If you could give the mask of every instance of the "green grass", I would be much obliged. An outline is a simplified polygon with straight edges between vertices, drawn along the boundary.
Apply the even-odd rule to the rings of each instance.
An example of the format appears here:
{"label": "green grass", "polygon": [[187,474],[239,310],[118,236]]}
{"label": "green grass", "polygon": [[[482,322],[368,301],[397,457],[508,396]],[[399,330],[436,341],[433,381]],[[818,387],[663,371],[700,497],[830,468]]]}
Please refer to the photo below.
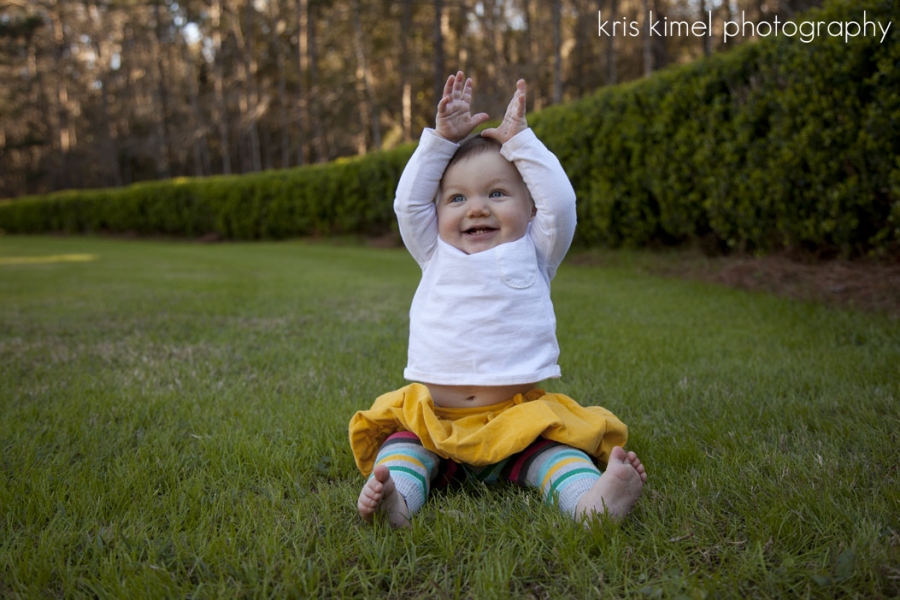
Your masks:
{"label": "green grass", "polygon": [[0,265],[0,597],[255,597],[259,596],[441,598],[900,596],[900,323],[887,318],[642,274],[632,269],[564,265],[554,283],[564,377],[547,387],[611,409],[631,427],[629,447],[641,455],[651,478],[633,515],[620,526],[598,521],[586,532],[542,504],[534,492],[505,487],[456,489],[434,495],[407,532],[363,525],[354,507],[361,481],[348,450],[346,425],[354,410],[367,408],[378,394],[403,385],[408,308],[419,272],[404,250],[378,250],[349,245],[299,243],[214,245],[79,238],[0,237],[0,257],[94,253],[96,261]]}

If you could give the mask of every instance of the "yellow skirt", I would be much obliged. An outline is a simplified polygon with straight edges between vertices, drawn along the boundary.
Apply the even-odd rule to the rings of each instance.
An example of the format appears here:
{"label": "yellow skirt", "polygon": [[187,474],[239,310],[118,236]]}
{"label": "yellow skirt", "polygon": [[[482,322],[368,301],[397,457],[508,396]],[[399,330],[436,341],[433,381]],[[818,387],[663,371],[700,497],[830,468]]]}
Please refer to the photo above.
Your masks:
{"label": "yellow skirt", "polygon": [[446,459],[473,466],[493,465],[522,450],[541,437],[580,449],[605,465],[614,446],[624,446],[627,439],[627,427],[609,411],[600,407],[583,407],[567,396],[535,389],[498,404],[475,408],[436,408],[426,385],[414,383],[378,397],[370,409],[357,412],[350,421],[349,430],[350,443],[357,466],[365,477],[371,473],[378,450],[387,437],[399,431],[408,431],[417,435],[426,449]]}

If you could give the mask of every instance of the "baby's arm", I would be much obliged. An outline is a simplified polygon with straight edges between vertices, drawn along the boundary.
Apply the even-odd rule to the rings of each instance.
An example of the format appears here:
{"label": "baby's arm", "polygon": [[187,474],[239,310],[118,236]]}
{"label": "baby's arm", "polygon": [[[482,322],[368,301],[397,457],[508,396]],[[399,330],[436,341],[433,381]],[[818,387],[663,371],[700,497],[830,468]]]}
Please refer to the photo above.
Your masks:
{"label": "baby's arm", "polygon": [[499,127],[482,131],[481,136],[494,138],[502,143],[501,154],[516,165],[534,201],[537,212],[532,223],[531,234],[537,248],[542,255],[551,278],[570,247],[574,234],[576,222],[575,194],[570,182],[557,157],[544,146],[529,127],[525,116],[526,86],[524,80],[520,79],[505,116]]}
{"label": "baby's arm", "polygon": [[446,166],[458,147],[458,142],[470,134],[473,129],[489,118],[486,113],[471,114],[471,106],[473,87],[471,78],[465,80],[463,72],[459,71],[456,75],[449,76],[437,109],[435,130],[425,129],[418,147],[404,170],[399,182],[394,207],[404,244],[421,267],[429,261],[438,239],[437,217],[434,199]]}
{"label": "baby's arm", "polygon": [[534,201],[537,211],[531,225],[531,234],[537,249],[543,255],[551,280],[567,252],[573,239],[577,220],[575,192],[559,160],[536,136],[530,128],[509,139],[501,149],[501,155],[516,165]]}
{"label": "baby's arm", "polygon": [[436,134],[434,130],[426,129],[422,134],[418,147],[404,169],[398,184],[394,206],[402,239],[407,249],[420,266],[424,267],[430,259],[436,245],[438,237],[437,215],[434,200],[440,181],[446,166],[458,147],[456,143],[449,142]]}

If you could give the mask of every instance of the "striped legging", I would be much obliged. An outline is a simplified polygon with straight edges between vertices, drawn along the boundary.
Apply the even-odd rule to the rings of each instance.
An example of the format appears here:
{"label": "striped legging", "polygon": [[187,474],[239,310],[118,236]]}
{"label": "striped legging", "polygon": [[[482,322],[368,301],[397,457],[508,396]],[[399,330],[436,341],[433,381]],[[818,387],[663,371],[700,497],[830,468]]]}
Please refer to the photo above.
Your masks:
{"label": "striped legging", "polygon": [[545,503],[557,505],[562,512],[574,516],[578,502],[584,493],[589,490],[602,474],[585,452],[547,439],[539,439],[523,451],[507,458],[499,463],[479,468],[444,459],[424,448],[416,435],[409,432],[399,432],[390,436],[381,446],[374,464],[388,467],[397,488],[406,501],[410,516],[419,511],[428,497],[433,484],[443,485],[460,476],[487,483],[506,481],[522,486],[540,489]]}

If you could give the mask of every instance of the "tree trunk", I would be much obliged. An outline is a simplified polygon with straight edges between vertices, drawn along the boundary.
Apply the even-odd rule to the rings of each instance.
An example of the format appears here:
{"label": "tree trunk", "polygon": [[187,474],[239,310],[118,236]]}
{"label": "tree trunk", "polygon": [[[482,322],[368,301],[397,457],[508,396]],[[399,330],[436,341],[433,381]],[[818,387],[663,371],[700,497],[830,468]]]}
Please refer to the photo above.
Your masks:
{"label": "tree trunk", "polygon": [[206,117],[200,106],[200,93],[199,70],[198,66],[192,58],[187,44],[183,36],[179,35],[178,39],[187,80],[186,85],[188,96],[191,123],[188,129],[193,156],[194,176],[201,177],[212,174],[210,155],[207,133],[209,129]]}
{"label": "tree trunk", "polygon": [[464,72],[468,72],[470,55],[467,44],[463,42],[468,24],[468,16],[471,10],[469,3],[470,0],[459,0],[459,5],[458,18],[454,20],[456,40],[460,40],[457,59],[458,63],[458,68]]}
{"label": "tree trunk", "polygon": [[446,72],[443,38],[442,17],[443,19],[443,0],[435,0],[434,5],[434,30],[433,34],[434,52],[434,89],[435,95],[434,102],[435,106],[443,94],[444,85],[449,75]]}
{"label": "tree trunk", "polygon": [[[238,0],[231,0],[229,10],[232,16],[232,31],[240,58],[237,62],[239,66],[239,76],[241,83],[238,95],[239,116],[241,145],[240,152],[242,168],[244,172],[259,172],[261,167],[259,141],[257,128],[258,110],[254,89],[255,83],[255,62],[252,45],[245,37],[241,23]],[[253,25],[252,20],[252,3],[248,0],[246,3],[248,35],[252,36]]]}
{"label": "tree trunk", "polygon": [[290,167],[290,140],[289,136],[290,124],[287,103],[287,73],[285,57],[285,51],[281,36],[287,27],[284,20],[279,18],[280,8],[276,6],[276,2],[271,1],[272,12],[270,18],[272,35],[274,39],[273,44],[275,49],[277,70],[277,85],[279,134],[280,138],[280,168],[286,168]]}
{"label": "tree trunk", "polygon": [[[607,67],[606,72],[606,85],[613,85],[617,83],[617,58],[615,42],[615,36],[611,35],[607,37],[606,52]],[[612,22],[618,21],[618,0],[609,0],[610,12]]]}
{"label": "tree trunk", "polygon": [[297,147],[297,164],[304,165],[307,161],[306,156],[312,154],[309,142],[309,103],[307,79],[309,73],[308,36],[308,24],[309,11],[308,0],[295,0],[295,22],[297,29],[296,61],[298,69],[297,108],[298,115],[297,119],[298,123],[297,129],[299,136]]}
{"label": "tree trunk", "polygon": [[553,0],[552,10],[554,57],[553,103],[558,104],[562,102],[562,42],[561,19],[561,0]]}
{"label": "tree trunk", "polygon": [[259,122],[266,110],[266,106],[261,103],[258,78],[258,64],[255,51],[255,18],[254,3],[248,1],[246,5],[246,12],[247,42],[244,49],[244,54],[246,66],[249,115],[248,129],[251,165],[254,172],[258,172],[262,170],[260,137],[259,132]]}
{"label": "tree trunk", "polygon": [[[702,43],[702,47],[704,56],[709,56],[711,53],[711,36],[705,35],[701,37]],[[707,5],[706,0],[699,0],[699,11],[700,13],[699,18],[701,22],[707,22]]]}
{"label": "tree trunk", "polygon": [[66,42],[61,11],[61,0],[53,3],[50,15],[52,26],[54,45],[54,86],[56,109],[56,141],[59,153],[57,163],[57,168],[54,179],[54,189],[69,187],[68,168],[69,154],[74,142],[74,133],[71,129],[68,87],[65,77],[67,70],[63,63],[67,41]]}
{"label": "tree trunk", "polygon": [[360,4],[358,0],[354,0],[352,14],[354,34],[353,39],[357,65],[356,72],[358,102],[359,102],[361,118],[363,122],[363,133],[361,137],[360,154],[364,154],[367,149],[365,141],[365,130],[371,129],[372,145],[375,150],[381,150],[381,137],[379,115],[374,96],[372,77],[366,59],[365,41],[360,19]]}
{"label": "tree trunk", "polygon": [[410,74],[412,59],[410,55],[407,32],[411,31],[412,0],[404,0],[400,40],[401,85],[402,95],[401,103],[402,111],[401,115],[402,137],[404,143],[412,140],[412,87]]}
{"label": "tree trunk", "polygon": [[328,141],[325,135],[325,128],[322,119],[322,100],[319,94],[319,55],[316,43],[316,22],[318,16],[315,11],[311,11],[307,20],[307,52],[309,56],[309,72],[310,100],[312,107],[310,114],[313,142],[316,152],[316,162],[324,162],[328,160]]}
{"label": "tree trunk", "polygon": [[645,77],[649,77],[653,71],[652,48],[652,39],[650,36],[650,11],[649,0],[642,0],[642,8],[644,20],[644,28],[642,44],[643,66],[643,72]]}
{"label": "tree trunk", "polygon": [[101,168],[105,173],[102,185],[120,187],[122,182],[119,166],[115,124],[110,110],[109,93],[109,71],[111,59],[111,55],[104,37],[104,20],[97,5],[92,3],[86,6],[87,12],[90,16],[93,27],[91,38],[94,51],[97,55],[98,77],[100,83],[101,105],[101,118],[103,122],[100,130],[102,150],[104,155]]}
{"label": "tree trunk", "polygon": [[164,179],[169,178],[171,174],[172,163],[167,124],[169,114],[168,81],[164,66],[163,49],[166,45],[164,35],[162,19],[159,4],[155,3],[153,7],[153,12],[155,24],[155,35],[152,50],[153,62],[155,63],[157,79],[155,89],[157,108],[157,134],[158,138],[157,169],[158,177]]}
{"label": "tree trunk", "polygon": [[486,86],[490,104],[487,112],[503,114],[511,97],[514,84],[506,56],[504,42],[504,33],[502,29],[506,24],[505,20],[501,19],[498,13],[498,6],[502,6],[502,1],[494,0],[484,0],[484,26],[486,38],[484,42],[488,45],[487,86],[482,81],[482,91]]}
{"label": "tree trunk", "polygon": [[222,173],[226,175],[231,174],[230,144],[229,119],[225,94],[223,43],[222,44],[222,28],[223,0],[211,0],[210,11],[211,29],[214,53],[214,63],[213,67],[215,107],[214,116],[219,134],[220,152],[222,164]]}
{"label": "tree trunk", "polygon": [[724,13],[723,18],[723,22],[731,22],[733,18],[731,3],[731,0],[725,0],[723,3],[723,7]]}
{"label": "tree trunk", "polygon": [[315,162],[324,162],[328,160],[328,148],[322,119],[319,80],[316,34],[316,13],[310,7],[308,11],[307,26],[307,51],[309,62],[309,73],[310,91],[309,95],[310,105],[310,130],[315,151]]}
{"label": "tree trunk", "polygon": [[134,178],[132,161],[133,153],[133,143],[130,138],[135,112],[140,102],[140,95],[137,89],[137,83],[134,79],[134,74],[137,69],[132,67],[132,61],[137,53],[134,26],[126,22],[123,35],[121,62],[122,68],[125,74],[125,87],[124,94],[125,104],[128,108],[123,116],[119,133],[122,137],[121,154],[121,169],[123,185],[130,185]]}
{"label": "tree trunk", "polygon": [[534,11],[540,11],[540,5],[534,6],[530,0],[525,0],[523,8],[526,31],[526,44],[528,71],[527,75],[529,87],[528,94],[532,102],[533,110],[540,110],[543,105],[543,97],[540,86],[540,62],[538,58],[540,55],[539,34],[536,30],[539,21]]}

